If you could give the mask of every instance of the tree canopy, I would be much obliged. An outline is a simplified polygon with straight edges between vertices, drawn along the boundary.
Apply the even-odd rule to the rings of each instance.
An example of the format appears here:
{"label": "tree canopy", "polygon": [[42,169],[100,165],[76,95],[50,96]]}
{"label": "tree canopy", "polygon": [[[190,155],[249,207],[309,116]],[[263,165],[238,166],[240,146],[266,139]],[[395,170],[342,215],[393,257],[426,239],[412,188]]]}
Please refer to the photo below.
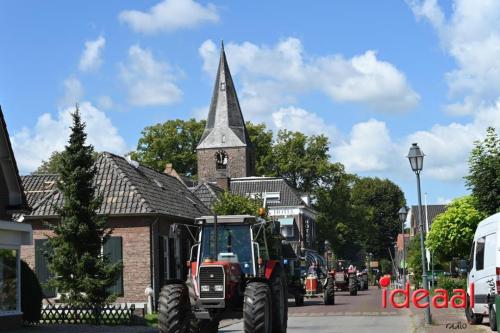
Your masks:
{"label": "tree canopy", "polygon": [[175,170],[181,174],[192,176],[197,174],[197,161],[196,148],[202,136],[205,126],[205,121],[198,121],[193,118],[188,120],[175,119],[151,126],[146,127],[142,132],[142,136],[139,140],[135,151],[130,153],[131,158],[158,171],[163,171],[167,163],[171,163]]}
{"label": "tree canopy", "polygon": [[450,260],[454,257],[464,258],[468,255],[477,225],[486,216],[475,208],[474,198],[470,196],[460,198],[456,199],[451,202],[444,213],[438,215],[434,220],[432,224],[431,229],[427,235],[426,245],[431,251],[437,255],[440,260]]}
{"label": "tree canopy", "polygon": [[482,141],[476,141],[475,146],[470,155],[469,160],[469,175],[465,177],[467,187],[471,190],[472,194],[475,198],[475,204],[477,209],[488,215],[492,215],[500,210],[500,139],[493,127],[488,127],[486,138]]}
{"label": "tree canopy", "polygon": [[259,198],[254,198],[246,197],[235,194],[226,191],[219,196],[219,198],[215,202],[213,208],[214,213],[221,215],[246,215],[257,216],[260,207],[263,207],[263,201]]}
{"label": "tree canopy", "polygon": [[354,184],[352,191],[352,202],[353,208],[361,215],[363,229],[358,232],[363,233],[364,246],[378,258],[385,258],[389,257],[388,249],[392,249],[397,235],[401,230],[398,214],[399,209],[407,203],[403,193],[399,186],[387,179],[373,178],[366,177],[358,179]]}

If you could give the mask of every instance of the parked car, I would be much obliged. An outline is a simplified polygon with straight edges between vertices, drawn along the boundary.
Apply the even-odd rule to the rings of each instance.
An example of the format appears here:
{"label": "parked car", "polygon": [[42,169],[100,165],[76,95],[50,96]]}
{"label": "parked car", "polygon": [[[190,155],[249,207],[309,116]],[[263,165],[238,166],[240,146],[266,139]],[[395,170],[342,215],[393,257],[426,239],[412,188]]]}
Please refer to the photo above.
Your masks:
{"label": "parked car", "polygon": [[500,244],[500,213],[497,213],[480,222],[475,232],[473,243],[471,249],[467,278],[467,286],[474,282],[474,306],[470,308],[470,290],[468,290],[467,301],[467,305],[465,310],[467,319],[470,324],[480,324],[485,316],[489,317],[490,328],[494,331],[497,331],[495,296],[500,290],[500,251],[498,251]]}

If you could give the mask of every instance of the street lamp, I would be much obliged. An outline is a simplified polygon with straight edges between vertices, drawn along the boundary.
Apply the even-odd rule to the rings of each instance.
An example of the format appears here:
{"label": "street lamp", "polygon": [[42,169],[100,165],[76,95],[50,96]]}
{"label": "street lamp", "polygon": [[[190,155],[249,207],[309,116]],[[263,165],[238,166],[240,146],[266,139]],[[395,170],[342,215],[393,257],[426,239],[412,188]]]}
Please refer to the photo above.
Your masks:
{"label": "street lamp", "polygon": [[[418,215],[420,231],[420,236],[422,264],[422,272],[423,286],[427,292],[429,292],[429,288],[427,276],[426,264],[426,260],[424,246],[424,229],[422,219],[422,206],[421,199],[420,176],[421,170],[422,172],[424,155],[417,143],[413,143],[410,149],[407,157],[409,160],[411,168],[415,172],[417,180],[418,204]],[[431,325],[431,319],[430,306],[428,306],[424,312],[425,316],[425,321],[427,325]],[[427,296],[425,301],[429,302],[429,296]]]}
{"label": "street lamp", "polygon": [[408,208],[406,206],[402,206],[398,212],[399,218],[402,224],[402,236],[403,240],[402,267],[402,280],[403,288],[406,284],[405,271],[406,260],[405,262],[405,233],[404,224],[406,220],[408,212]]}

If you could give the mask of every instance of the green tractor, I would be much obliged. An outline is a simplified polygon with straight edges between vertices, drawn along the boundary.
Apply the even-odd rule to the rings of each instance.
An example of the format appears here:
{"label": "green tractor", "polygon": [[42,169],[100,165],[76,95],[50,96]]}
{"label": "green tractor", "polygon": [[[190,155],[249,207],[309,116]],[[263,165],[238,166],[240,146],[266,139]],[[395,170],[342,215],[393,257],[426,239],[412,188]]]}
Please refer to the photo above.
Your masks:
{"label": "green tractor", "polygon": [[287,329],[288,311],[287,279],[282,262],[275,254],[281,252],[275,248],[275,242],[269,240],[274,236],[279,235],[279,222],[269,222],[247,215],[228,215],[226,216],[205,216],[195,220],[198,227],[197,242],[191,249],[190,269],[186,281],[175,280],[167,281],[160,293],[158,310],[159,314],[159,328],[161,333],[208,333],[217,332],[220,320],[227,318],[243,318],[244,333],[285,333]]}

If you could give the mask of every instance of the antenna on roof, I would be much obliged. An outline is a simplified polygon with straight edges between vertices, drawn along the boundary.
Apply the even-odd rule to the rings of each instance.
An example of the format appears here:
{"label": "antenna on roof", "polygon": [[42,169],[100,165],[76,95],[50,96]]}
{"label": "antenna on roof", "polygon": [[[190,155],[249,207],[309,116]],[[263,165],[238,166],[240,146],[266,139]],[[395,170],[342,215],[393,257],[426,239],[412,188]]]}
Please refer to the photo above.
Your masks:
{"label": "antenna on roof", "polygon": [[126,157],[126,161],[132,166],[136,169],[138,169],[139,165],[139,162],[136,161],[131,159],[130,155],[127,155]]}

